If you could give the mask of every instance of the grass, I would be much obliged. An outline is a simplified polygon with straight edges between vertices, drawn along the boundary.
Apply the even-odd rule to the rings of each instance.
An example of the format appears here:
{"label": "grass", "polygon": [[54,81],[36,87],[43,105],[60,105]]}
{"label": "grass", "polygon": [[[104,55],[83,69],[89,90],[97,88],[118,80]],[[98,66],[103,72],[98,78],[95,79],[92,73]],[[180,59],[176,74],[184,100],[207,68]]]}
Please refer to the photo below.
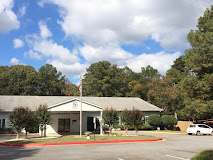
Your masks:
{"label": "grass", "polygon": [[204,151],[203,151],[194,156],[191,160],[212,160],[213,156],[213,150],[206,150]]}
{"label": "grass", "polygon": [[[167,133],[182,133],[180,134],[185,133],[187,132],[183,131],[178,131],[164,130],[139,130],[138,133],[141,133],[139,132],[143,133],[144,131],[144,133],[149,132],[155,132],[158,133],[156,132],[164,133],[162,132]],[[113,131],[113,133],[126,132],[123,130],[119,131]],[[128,133],[135,133],[135,131],[133,130],[128,130]]]}
{"label": "grass", "polygon": [[[94,139],[93,135],[90,135],[91,139],[86,139],[86,137],[84,136],[81,138],[80,138],[77,136],[64,136],[59,138],[45,139],[33,139],[25,140],[9,141],[3,143],[14,144],[37,144],[54,143],[58,143],[75,142],[89,142],[94,141]],[[155,139],[158,137],[146,136],[96,136],[95,139],[95,141],[111,141],[128,140],[144,140],[151,139]]]}

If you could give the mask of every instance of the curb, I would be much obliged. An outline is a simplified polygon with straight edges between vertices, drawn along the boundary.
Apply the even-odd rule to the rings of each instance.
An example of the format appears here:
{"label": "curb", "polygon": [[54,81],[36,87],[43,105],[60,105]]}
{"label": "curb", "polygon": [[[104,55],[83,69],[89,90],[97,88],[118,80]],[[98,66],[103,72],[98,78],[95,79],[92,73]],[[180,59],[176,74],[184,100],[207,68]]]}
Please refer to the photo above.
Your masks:
{"label": "curb", "polygon": [[[170,134],[179,135],[183,135],[187,133],[176,133],[168,132],[154,131],[138,131],[138,133],[148,133],[161,134]],[[125,133],[125,131],[112,131],[115,133]],[[127,131],[130,133],[132,132]]]}
{"label": "curb", "polygon": [[150,142],[164,140],[161,138],[159,138],[157,139],[140,140],[130,140],[114,141],[102,141],[86,142],[73,142],[59,143],[55,143],[39,144],[9,144],[0,142],[0,145],[9,146],[24,147],[33,147],[48,146],[64,145],[73,145],[88,144],[107,144],[112,143],[110,144],[115,143],[124,143],[139,142]]}

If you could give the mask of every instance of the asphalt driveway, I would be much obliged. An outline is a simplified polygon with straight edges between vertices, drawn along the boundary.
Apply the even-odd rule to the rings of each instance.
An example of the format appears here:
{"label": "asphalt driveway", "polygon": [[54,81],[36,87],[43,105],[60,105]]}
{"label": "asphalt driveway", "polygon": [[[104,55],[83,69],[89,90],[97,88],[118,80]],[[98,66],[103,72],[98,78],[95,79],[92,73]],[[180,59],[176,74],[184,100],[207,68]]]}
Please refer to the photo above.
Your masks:
{"label": "asphalt driveway", "polygon": [[213,136],[206,136],[208,135],[200,136],[190,136],[185,134],[179,135],[164,134],[146,133],[138,133],[141,135],[152,135],[162,137],[166,139],[166,140],[154,142],[130,143],[110,144],[103,144],[81,145],[59,146],[33,147],[29,148],[23,147],[12,147],[0,146],[0,159],[47,159],[55,159],[92,160],[153,160],[151,159],[160,160],[188,160],[200,151],[208,149],[213,149]]}

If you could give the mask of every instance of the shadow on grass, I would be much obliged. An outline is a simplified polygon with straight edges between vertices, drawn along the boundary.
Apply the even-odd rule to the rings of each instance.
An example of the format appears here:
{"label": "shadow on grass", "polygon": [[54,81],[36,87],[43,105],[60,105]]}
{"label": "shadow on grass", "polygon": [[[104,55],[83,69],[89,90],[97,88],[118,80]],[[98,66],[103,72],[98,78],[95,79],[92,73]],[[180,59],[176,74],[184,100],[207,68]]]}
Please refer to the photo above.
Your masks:
{"label": "shadow on grass", "polygon": [[12,147],[4,146],[0,146],[0,159],[3,160],[11,160],[24,158],[31,157],[37,153],[38,153],[40,149],[38,148],[34,148],[18,147]]}

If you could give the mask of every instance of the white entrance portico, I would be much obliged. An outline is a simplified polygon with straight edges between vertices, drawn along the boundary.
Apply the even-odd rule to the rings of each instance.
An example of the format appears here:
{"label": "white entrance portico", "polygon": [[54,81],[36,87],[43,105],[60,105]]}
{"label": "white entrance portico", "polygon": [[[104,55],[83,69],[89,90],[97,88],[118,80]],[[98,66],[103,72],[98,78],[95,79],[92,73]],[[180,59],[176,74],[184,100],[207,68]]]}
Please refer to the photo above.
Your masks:
{"label": "white entrance portico", "polygon": [[[48,107],[49,111],[51,111],[51,124],[47,126],[47,133],[48,133],[69,132],[74,133],[80,132],[80,103],[79,99],[75,98],[74,99],[68,100]],[[82,132],[84,132],[88,130],[88,118],[94,117],[98,118],[101,123],[102,121],[102,107],[83,101],[82,102]],[[100,134],[102,134],[102,124],[100,124]]]}

